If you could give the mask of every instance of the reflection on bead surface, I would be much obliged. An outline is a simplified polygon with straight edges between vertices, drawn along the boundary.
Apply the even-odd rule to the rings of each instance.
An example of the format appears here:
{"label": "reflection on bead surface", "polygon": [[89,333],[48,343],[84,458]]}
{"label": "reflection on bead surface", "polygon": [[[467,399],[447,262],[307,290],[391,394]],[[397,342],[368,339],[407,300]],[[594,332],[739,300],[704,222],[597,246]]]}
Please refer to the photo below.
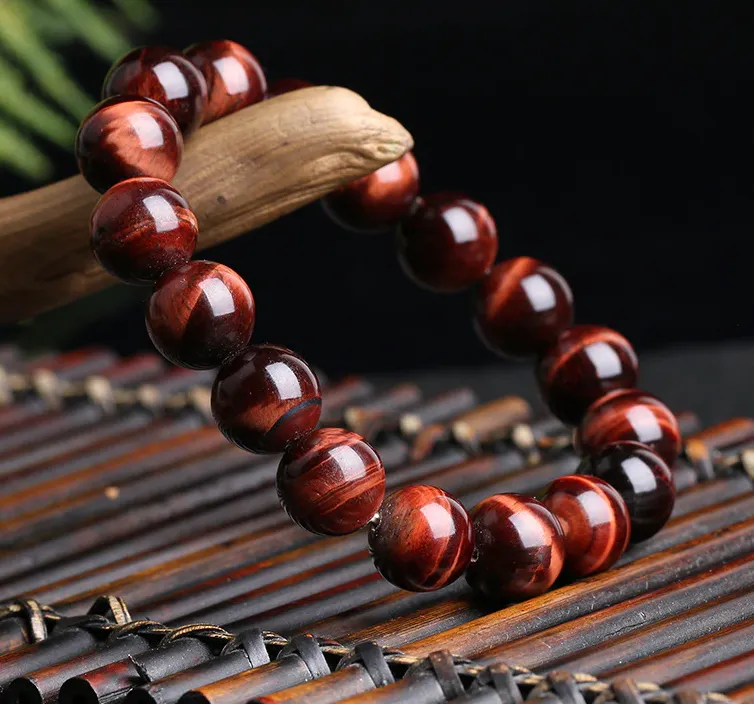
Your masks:
{"label": "reflection on bead surface", "polygon": [[566,554],[566,569],[573,575],[584,576],[609,569],[620,557],[628,546],[631,530],[631,522],[626,503],[616,489],[608,483],[596,477],[580,475],[569,475],[557,479],[549,487],[542,501],[558,520],[563,530]]}
{"label": "reflection on bead surface", "polygon": [[208,92],[207,106],[203,122],[208,123],[264,99],[267,87],[265,75],[255,56],[242,46],[229,40],[215,40],[196,44],[186,49],[184,53],[203,75],[206,81]]}
{"label": "reflection on bead surface", "polygon": [[197,220],[184,198],[168,182],[151,178],[136,178],[124,181],[112,187],[100,199],[92,214],[90,226],[92,250],[102,267],[111,274],[127,283],[153,283],[167,270],[184,264],[191,259],[195,250],[198,232]]}
{"label": "reflection on bead surface", "polygon": [[553,584],[561,572],[565,557],[564,537],[560,524],[549,510],[534,498],[517,494],[499,494],[483,499],[471,512],[474,529],[477,558],[467,569],[466,577],[470,585],[484,595],[498,599],[521,600],[542,594]]}
{"label": "reflection on bead surface", "polygon": [[302,358],[286,348],[272,345],[254,345],[224,365],[219,371],[212,390],[212,411],[219,428],[228,439],[244,449],[254,452],[282,452],[287,445],[315,429],[321,412],[321,399],[319,383],[314,373]]}
{"label": "reflection on bead surface", "polygon": [[589,325],[576,325],[561,334],[553,346],[549,347],[540,359],[537,368],[537,378],[542,395],[551,412],[562,421],[578,426],[590,404],[612,390],[634,388],[638,374],[638,359],[630,343],[620,334],[608,328]]}
{"label": "reflection on bead surface", "polygon": [[636,441],[648,446],[660,455],[669,466],[673,465],[681,449],[681,436],[677,421],[673,413],[657,398],[641,390],[623,390],[612,392],[601,398],[589,407],[576,433],[574,441],[577,452],[582,455],[593,455],[598,453],[609,444],[621,441]]}
{"label": "reflection on bead surface", "polygon": [[286,93],[305,88],[312,87],[314,84],[308,81],[296,78],[282,78],[284,79],[279,79],[270,85],[267,92],[267,97],[270,98]]}
{"label": "reflection on bead surface", "polygon": [[145,176],[170,181],[178,170],[183,154],[183,139],[177,123],[163,107],[151,100],[116,97],[102,102],[83,120],[76,139],[76,153],[81,173],[90,185],[102,193],[118,182],[131,178]]}
{"label": "reflection on bead surface", "polygon": [[186,137],[196,130],[202,123],[204,112],[207,102],[207,86],[203,75],[187,58],[177,51],[166,47],[155,46],[134,49],[115,63],[108,73],[103,86],[103,99],[120,95],[137,96],[154,100],[166,108],[176,121]]}
{"label": "reflection on bead surface", "polygon": [[297,524],[311,532],[324,535],[345,535],[356,531],[363,527],[378,511],[385,493],[385,473],[381,460],[375,450],[356,433],[337,428],[325,428],[316,430],[289,446],[282,458],[277,472],[277,492],[284,509]]}
{"label": "reflection on bead surface", "polygon": [[400,262],[407,275],[419,285],[435,292],[455,292],[466,288],[480,279],[491,267],[497,254],[498,242],[496,226],[485,206],[462,196],[442,193],[420,199],[415,210],[401,225],[397,234],[397,247]]}
{"label": "reflection on bead surface", "polygon": [[524,357],[541,353],[556,341],[557,337],[573,323],[573,301],[571,291],[567,283],[557,271],[530,257],[519,257],[499,263],[482,281],[477,294],[477,314],[475,320],[476,329],[482,340],[491,350],[508,357]]}
{"label": "reflection on bead surface", "polygon": [[149,300],[146,318],[148,332],[156,348],[171,362],[192,369],[207,369],[216,367],[247,346],[253,330],[255,319],[254,301],[248,286],[236,272],[220,264],[202,260],[190,262],[167,273],[159,280]]}
{"label": "reflection on bead surface", "polygon": [[340,226],[350,230],[367,232],[384,230],[395,225],[409,213],[419,190],[419,169],[414,157],[409,151],[399,159],[384,166],[374,172],[341,187],[326,196],[322,201],[325,211]]}
{"label": "reflection on bead surface", "polygon": [[385,579],[400,588],[411,591],[433,591],[444,587],[458,579],[470,563],[473,551],[473,530],[470,517],[460,502],[451,495],[436,487],[423,485],[413,485],[397,490],[384,501],[377,519],[369,530],[369,546],[376,568]]}
{"label": "reflection on bead surface", "polygon": [[631,542],[639,542],[645,540],[656,534],[666,523],[672,512],[675,501],[675,491],[671,472],[667,465],[658,455],[639,443],[631,442],[620,442],[608,446],[599,453],[585,460],[578,471],[592,474],[607,482],[617,490],[624,500],[631,519]]}

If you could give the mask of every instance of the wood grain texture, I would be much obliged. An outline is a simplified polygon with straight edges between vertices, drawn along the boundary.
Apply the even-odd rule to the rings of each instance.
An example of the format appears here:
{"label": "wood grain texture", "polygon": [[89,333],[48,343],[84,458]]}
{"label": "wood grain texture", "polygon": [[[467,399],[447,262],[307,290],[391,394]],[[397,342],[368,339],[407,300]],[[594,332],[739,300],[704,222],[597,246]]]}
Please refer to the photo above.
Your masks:
{"label": "wood grain texture", "polygon": [[[201,129],[190,142],[174,184],[188,200],[200,223],[199,250],[263,225],[325,195],[338,186],[365,175],[398,158],[414,145],[410,135],[397,121],[374,111],[360,96],[340,87],[315,87],[288,93],[252,106]],[[90,251],[87,225],[98,195],[78,176],[21,195],[0,199],[0,251],[5,273],[0,285],[0,323],[12,322],[61,305],[115,282],[100,268]]]}

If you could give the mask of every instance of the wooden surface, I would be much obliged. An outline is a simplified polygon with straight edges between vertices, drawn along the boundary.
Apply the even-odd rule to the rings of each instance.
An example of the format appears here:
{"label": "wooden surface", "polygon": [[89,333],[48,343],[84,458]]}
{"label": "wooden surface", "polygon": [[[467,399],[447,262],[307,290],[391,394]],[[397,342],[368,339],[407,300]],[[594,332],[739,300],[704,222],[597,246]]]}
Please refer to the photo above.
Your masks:
{"label": "wooden surface", "polygon": [[[395,120],[372,110],[361,97],[341,87],[316,87],[289,93],[250,107],[202,128],[189,142],[175,184],[190,203],[200,222],[199,250],[247,232],[319,198],[340,185],[371,172],[403,155],[414,144],[409,133]],[[0,199],[0,259],[3,263],[3,275],[0,279],[0,322],[12,322],[58,306],[116,282],[100,268],[90,252],[88,222],[99,195],[78,176],[21,195]]]}

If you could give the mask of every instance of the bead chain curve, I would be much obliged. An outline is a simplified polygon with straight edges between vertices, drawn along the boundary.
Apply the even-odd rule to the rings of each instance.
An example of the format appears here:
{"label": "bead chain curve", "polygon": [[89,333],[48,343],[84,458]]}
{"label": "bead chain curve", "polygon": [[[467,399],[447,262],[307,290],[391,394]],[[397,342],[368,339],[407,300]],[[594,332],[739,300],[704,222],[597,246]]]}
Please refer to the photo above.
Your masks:
{"label": "bead chain curve", "polygon": [[136,48],[114,64],[105,81],[102,101],[82,122],[75,144],[82,176],[102,195],[91,218],[91,244],[95,257],[108,272],[128,284],[154,285],[147,307],[146,325],[154,345],[171,362],[190,369],[219,368],[211,396],[212,413],[221,431],[233,443],[253,453],[282,453],[276,485],[282,506],[297,524],[318,535],[345,535],[369,525],[368,544],[377,570],[394,585],[411,591],[430,591],[446,586],[463,575],[475,590],[496,600],[526,599],[545,592],[564,570],[574,578],[606,570],[617,561],[630,543],[645,540],[661,529],[671,514],[676,493],[670,468],[679,454],[681,439],[676,418],[660,400],[636,388],[639,361],[625,337],[605,327],[573,324],[573,297],[568,283],[556,270],[530,257],[517,257],[495,264],[499,240],[494,219],[483,205],[456,193],[419,196],[419,169],[412,153],[336,190],[323,200],[324,209],[340,225],[354,231],[381,231],[397,227],[396,244],[401,267],[421,288],[449,294],[475,287],[475,327],[484,344],[502,357],[536,357],[536,381],[553,416],[575,428],[574,447],[585,458],[576,473],[553,481],[541,498],[506,493],[487,497],[468,512],[456,498],[436,486],[408,485],[385,497],[385,471],[377,451],[358,434],[339,428],[318,428],[322,399],[318,379],[307,363],[293,351],[271,344],[249,345],[255,322],[255,302],[249,287],[237,273],[221,264],[193,259],[199,227],[187,201],[169,182],[180,166],[184,140],[200,126],[266,98],[313,85],[298,79],[286,79],[268,87],[260,64],[248,50],[232,41],[209,41],[179,51],[161,47]]}

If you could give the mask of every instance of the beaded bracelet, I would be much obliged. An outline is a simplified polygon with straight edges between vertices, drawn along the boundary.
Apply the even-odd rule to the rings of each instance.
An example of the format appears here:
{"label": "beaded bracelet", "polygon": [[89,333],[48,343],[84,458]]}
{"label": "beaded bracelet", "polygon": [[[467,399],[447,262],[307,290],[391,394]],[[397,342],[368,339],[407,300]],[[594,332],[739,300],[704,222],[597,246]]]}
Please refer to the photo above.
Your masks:
{"label": "beaded bracelet", "polygon": [[611,567],[630,543],[652,537],[669,519],[676,495],[670,468],[681,449],[677,418],[655,397],[634,389],[639,363],[628,340],[605,327],[573,325],[573,301],[569,285],[555,270],[532,258],[520,257],[494,264],[498,249],[497,227],[485,206],[453,193],[419,197],[419,170],[411,153],[365,177],[341,187],[324,199],[324,207],[340,225],[363,232],[397,227],[397,250],[403,269],[420,287],[449,294],[475,286],[475,327],[487,347],[504,357],[537,357],[536,375],[545,401],[556,418],[575,427],[574,446],[585,458],[577,474],[555,480],[540,499],[516,494],[498,494],[483,500],[468,513],[457,499],[437,487],[419,485],[404,487],[385,498],[385,472],[377,451],[358,434],[337,428],[318,428],[322,401],[317,377],[304,360],[289,349],[269,344],[249,345],[255,321],[255,302],[249,287],[235,271],[210,261],[192,261],[199,225],[186,200],[168,183],[180,165],[185,137],[204,124],[273,95],[312,85],[292,78],[267,88],[264,74],[253,55],[233,41],[215,41],[194,45],[182,53],[163,47],[138,48],[118,61],[106,77],[102,102],[82,122],[75,147],[82,175],[102,196],[91,218],[91,245],[96,258],[109,273],[127,283],[155,285],[146,312],[147,331],[158,350],[171,362],[194,370],[220,367],[212,390],[212,412],[222,433],[237,446],[256,453],[282,453],[276,483],[283,508],[297,524],[318,535],[347,535],[369,525],[368,543],[378,572],[403,590],[432,591],[465,576],[480,593],[498,599],[523,599],[547,591],[564,569],[573,576],[588,575]]}

